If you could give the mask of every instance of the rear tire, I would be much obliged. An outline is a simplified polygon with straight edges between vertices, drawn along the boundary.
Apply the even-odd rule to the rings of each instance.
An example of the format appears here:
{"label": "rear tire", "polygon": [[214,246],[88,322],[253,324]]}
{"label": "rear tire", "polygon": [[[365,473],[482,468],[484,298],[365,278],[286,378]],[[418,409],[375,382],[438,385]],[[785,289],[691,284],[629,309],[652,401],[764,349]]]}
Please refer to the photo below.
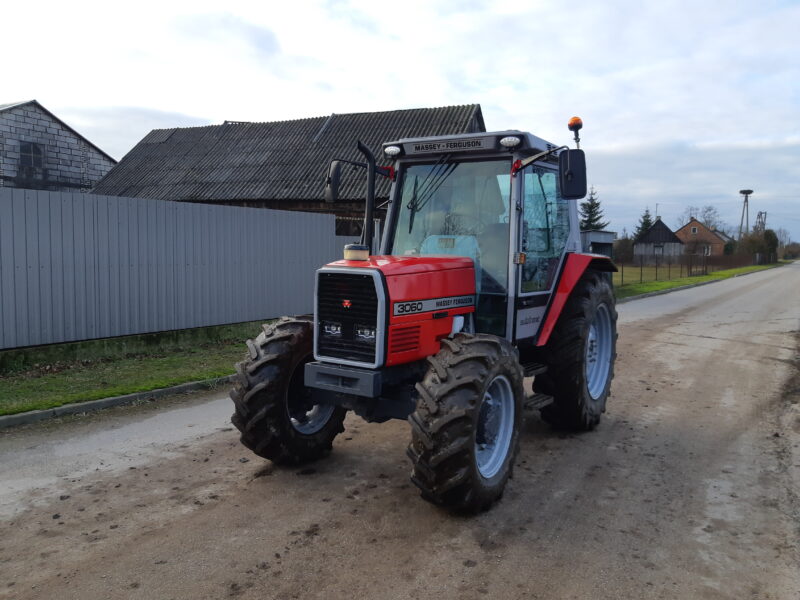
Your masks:
{"label": "rear tire", "polygon": [[616,329],[617,315],[613,291],[606,274],[593,270],[587,270],[571,294],[545,348],[543,356],[549,371],[536,377],[533,386],[534,391],[553,396],[554,402],[541,410],[541,417],[556,428],[587,431],[596,427],[605,409],[614,373],[617,333]]}
{"label": "rear tire", "polygon": [[241,443],[256,454],[279,464],[300,464],[318,459],[330,452],[333,439],[344,430],[343,423],[346,412],[343,408],[326,404],[314,404],[311,389],[304,386],[304,365],[312,359],[313,337],[313,324],[306,320],[285,317],[265,326],[256,339],[247,341],[249,354],[247,359],[236,365],[237,382],[230,394],[236,408],[231,420],[241,433]]}
{"label": "rear tire", "polygon": [[412,482],[420,488],[422,497],[435,504],[463,512],[475,512],[486,509],[502,496],[507,480],[511,477],[515,458],[518,451],[524,393],[522,385],[522,371],[512,345],[502,338],[484,334],[460,334],[451,339],[442,340],[442,348],[438,354],[429,358],[430,368],[422,381],[416,385],[418,396],[416,411],[409,417],[413,438],[407,452],[413,464]]}

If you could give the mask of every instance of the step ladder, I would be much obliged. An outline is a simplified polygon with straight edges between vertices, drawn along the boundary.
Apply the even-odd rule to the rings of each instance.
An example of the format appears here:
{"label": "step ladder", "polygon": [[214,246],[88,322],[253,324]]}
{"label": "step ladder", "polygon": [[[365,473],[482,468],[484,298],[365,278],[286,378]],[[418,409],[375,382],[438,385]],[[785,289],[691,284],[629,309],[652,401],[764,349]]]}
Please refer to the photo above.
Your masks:
{"label": "step ladder", "polygon": [[[529,410],[538,410],[553,403],[553,397],[549,395],[540,393],[535,393],[525,398],[524,405],[524,409]],[[539,363],[527,363],[522,365],[524,377],[534,377],[544,373],[549,369],[546,365]]]}

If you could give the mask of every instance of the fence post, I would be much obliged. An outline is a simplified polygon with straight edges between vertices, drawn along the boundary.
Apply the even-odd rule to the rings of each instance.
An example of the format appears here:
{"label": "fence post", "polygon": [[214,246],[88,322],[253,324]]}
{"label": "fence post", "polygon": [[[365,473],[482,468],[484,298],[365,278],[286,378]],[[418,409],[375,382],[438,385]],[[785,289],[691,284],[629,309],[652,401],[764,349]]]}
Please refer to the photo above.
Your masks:
{"label": "fence post", "polygon": [[643,258],[644,254],[640,255],[640,283],[643,283]]}
{"label": "fence post", "polygon": [[667,261],[668,269],[668,276],[667,280],[670,280],[671,278],[671,257],[668,257]]}
{"label": "fence post", "polygon": [[655,280],[658,281],[658,253],[654,254],[655,262]]}

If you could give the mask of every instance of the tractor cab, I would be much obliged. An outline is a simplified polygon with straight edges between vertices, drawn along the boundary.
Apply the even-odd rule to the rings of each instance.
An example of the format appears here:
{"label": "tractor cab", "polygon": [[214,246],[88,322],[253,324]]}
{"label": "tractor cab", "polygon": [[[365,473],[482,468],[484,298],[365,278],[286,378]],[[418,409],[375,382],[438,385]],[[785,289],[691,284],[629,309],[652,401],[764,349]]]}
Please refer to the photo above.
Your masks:
{"label": "tractor cab", "polygon": [[559,164],[556,146],[530,134],[517,131],[506,131],[441,138],[404,139],[383,145],[384,153],[395,160],[395,178],[380,255],[427,256],[437,255],[466,256],[473,260],[475,271],[476,306],[473,326],[475,332],[495,334],[510,340],[534,335],[529,313],[523,313],[525,323],[514,322],[514,299],[521,299],[523,304],[544,308],[543,298],[551,292],[564,251],[580,251],[576,206],[564,197],[559,182]]}

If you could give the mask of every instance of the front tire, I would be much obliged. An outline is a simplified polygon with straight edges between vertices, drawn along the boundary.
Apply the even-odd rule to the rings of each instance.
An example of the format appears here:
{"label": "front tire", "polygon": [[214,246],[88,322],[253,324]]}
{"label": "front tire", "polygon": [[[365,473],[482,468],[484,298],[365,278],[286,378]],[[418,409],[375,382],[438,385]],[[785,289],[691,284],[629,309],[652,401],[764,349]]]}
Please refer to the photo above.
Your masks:
{"label": "front tire", "polygon": [[536,377],[533,385],[534,391],[554,396],[553,403],[543,408],[541,414],[543,419],[557,428],[585,431],[591,430],[598,424],[605,409],[614,373],[617,333],[616,329],[617,315],[613,291],[606,274],[593,270],[587,270],[576,286],[566,304],[545,349],[544,361],[548,366],[548,371]]}
{"label": "front tire", "polygon": [[236,409],[230,420],[241,433],[240,442],[256,454],[279,464],[300,464],[318,459],[330,452],[333,439],[344,430],[343,423],[346,410],[337,406],[314,402],[312,390],[304,385],[304,366],[312,359],[313,345],[313,324],[306,320],[284,317],[274,323],[263,326],[263,331],[255,339],[247,341],[249,357],[236,365],[237,381],[230,395]]}
{"label": "front tire", "polygon": [[519,434],[522,422],[523,376],[513,346],[503,339],[485,334],[470,335],[460,334],[451,339],[442,340],[442,348],[438,354],[429,358],[430,368],[423,381],[417,384],[418,399],[416,411],[409,417],[412,431],[412,440],[407,453],[413,464],[412,482],[420,488],[422,497],[435,504],[463,512],[475,512],[486,509],[502,496],[507,480],[511,477],[519,443]]}

